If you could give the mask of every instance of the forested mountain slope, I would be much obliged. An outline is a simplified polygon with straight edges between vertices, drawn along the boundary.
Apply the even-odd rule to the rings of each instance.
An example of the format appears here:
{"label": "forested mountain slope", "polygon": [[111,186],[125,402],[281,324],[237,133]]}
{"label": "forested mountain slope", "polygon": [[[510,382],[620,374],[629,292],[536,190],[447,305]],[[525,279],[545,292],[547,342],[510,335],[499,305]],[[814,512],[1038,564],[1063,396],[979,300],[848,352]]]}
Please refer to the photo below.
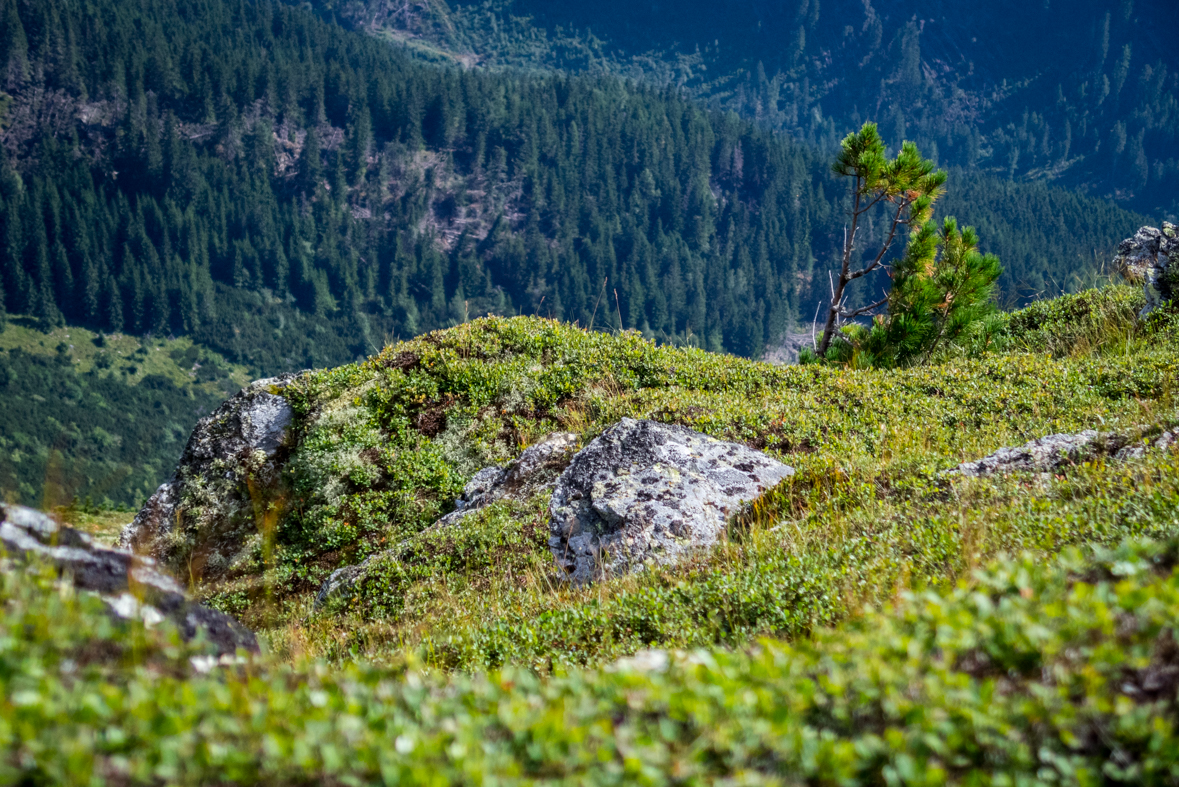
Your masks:
{"label": "forested mountain slope", "polygon": [[681,84],[692,94],[813,143],[829,146],[866,119],[878,119],[892,144],[911,138],[946,164],[968,167],[1012,179],[1054,181],[1149,212],[1179,213],[1179,57],[1163,31],[1173,29],[1174,5],[1164,0],[1068,0],[927,3],[916,0],[754,0],[732,3],[605,0],[593,3],[550,0],[314,0],[355,26],[386,31],[432,56],[442,49],[469,63],[625,74],[660,84]]}
{"label": "forested mountain slope", "polygon": [[[662,337],[753,356],[796,317],[810,318],[816,260],[828,259],[841,230],[840,187],[827,171],[824,156],[735,118],[708,114],[675,95],[608,79],[541,78],[425,66],[378,41],[341,30],[287,6],[214,0],[143,0],[134,4],[7,0],[3,57],[7,90],[0,214],[6,252],[3,281],[7,310],[114,331],[187,333],[233,355],[235,337],[250,337],[239,358],[266,370],[314,365],[373,351],[387,335],[410,335],[484,313],[540,313],[583,323],[632,326]],[[1135,227],[1138,218],[1060,193],[996,194],[996,184],[958,176],[952,184],[961,220],[986,226],[988,244],[1006,258],[1008,292],[1035,292],[1061,282]],[[283,303],[320,318],[320,326],[345,344],[287,336],[279,322]],[[1020,221],[1049,228],[1047,249],[1020,249]],[[246,291],[266,291],[271,305],[259,310],[243,298]]]}
{"label": "forested mountain slope", "polygon": [[[386,343],[485,314],[539,314],[604,329],[637,328],[653,338],[756,357],[794,323],[810,321],[827,288],[825,270],[842,236],[844,186],[832,178],[827,154],[753,122],[708,111],[673,91],[598,76],[533,75],[430,65],[384,42],[283,4],[229,0],[2,0],[0,12],[0,306],[47,329],[68,324],[107,335],[189,337],[214,357],[247,367],[253,376],[337,364],[377,352]],[[140,392],[141,374],[90,384],[74,363],[32,361],[3,353],[15,375],[0,397],[44,398],[0,425],[0,437],[24,462],[4,468],[4,490],[36,504],[38,479],[75,478],[63,491],[133,502],[167,473],[169,443],[128,427],[118,468],[88,468],[76,462],[96,424],[78,416],[80,398],[55,395],[58,389],[94,390],[103,401],[141,402],[159,435],[190,429],[210,393]],[[955,170],[942,210],[982,229],[984,248],[1003,257],[1003,299],[1012,302],[1083,285],[1115,244],[1145,220],[1110,204],[1039,184],[1010,183]],[[107,385],[130,385],[125,397],[102,392]]]}

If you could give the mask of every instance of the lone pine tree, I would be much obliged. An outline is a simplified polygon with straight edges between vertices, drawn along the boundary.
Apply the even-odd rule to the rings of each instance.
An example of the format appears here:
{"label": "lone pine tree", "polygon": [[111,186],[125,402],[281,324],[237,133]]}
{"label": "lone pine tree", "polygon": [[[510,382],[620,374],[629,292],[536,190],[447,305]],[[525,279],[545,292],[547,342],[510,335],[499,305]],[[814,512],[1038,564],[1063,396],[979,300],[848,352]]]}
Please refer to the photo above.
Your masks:
{"label": "lone pine tree", "polygon": [[[854,178],[851,196],[850,224],[845,233],[838,279],[832,278],[831,299],[821,341],[815,351],[804,353],[803,361],[825,360],[846,365],[888,367],[926,361],[935,350],[955,340],[992,310],[991,296],[1002,269],[997,256],[978,252],[978,237],[973,228],[959,229],[955,218],[946,218],[940,230],[932,220],[933,204],[945,192],[946,173],[922,157],[914,144],[906,141],[894,159],[889,159],[875,123],[866,123],[861,130],[846,137],[832,169],[838,176]],[[870,213],[880,208],[888,215],[883,241],[869,261],[855,268],[857,242]],[[885,272],[892,280],[887,294],[876,302],[855,309],[848,305],[850,283],[878,272]],[[909,235],[904,255],[892,263],[887,255],[902,230]],[[851,321],[866,315],[874,317],[870,328]]]}

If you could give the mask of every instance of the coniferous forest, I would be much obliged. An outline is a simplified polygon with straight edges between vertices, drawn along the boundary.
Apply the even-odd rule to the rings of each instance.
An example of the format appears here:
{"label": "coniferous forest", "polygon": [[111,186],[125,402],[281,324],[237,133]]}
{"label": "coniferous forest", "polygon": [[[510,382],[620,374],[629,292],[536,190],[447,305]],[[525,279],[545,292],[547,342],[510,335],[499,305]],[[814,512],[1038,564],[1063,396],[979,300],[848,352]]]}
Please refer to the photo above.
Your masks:
{"label": "coniferous forest", "polygon": [[828,150],[867,119],[876,122],[891,145],[910,139],[941,165],[961,166],[1008,180],[1057,183],[1147,213],[1179,214],[1179,157],[1179,58],[1162,31],[1171,27],[1175,5],[1167,0],[1059,0],[925,3],[920,0],[750,0],[739,3],[698,3],[680,10],[661,2],[544,0],[401,0],[314,0],[313,5],[358,29],[390,34],[424,56],[496,67],[623,75],[657,84],[674,84],[705,104],[730,111]]}
{"label": "coniferous forest", "polygon": [[[4,13],[5,155],[2,198],[5,305],[9,311],[114,331],[189,334],[233,353],[233,335],[251,334],[241,356],[263,370],[323,364],[340,356],[330,342],[286,342],[281,328],[252,324],[259,311],[246,294],[263,292],[274,322],[287,306],[319,318],[329,334],[346,337],[350,354],[368,353],[387,335],[408,336],[484,313],[539,313],[573,321],[638,328],[656,336],[755,357],[796,319],[806,320],[817,293],[815,269],[834,249],[841,226],[840,187],[827,175],[825,157],[730,116],[707,113],[673,94],[605,78],[532,77],[421,65],[385,44],[340,30],[299,10],[269,3],[150,0],[134,3],[8,1]],[[952,178],[947,209],[979,227],[1007,267],[1006,290],[1015,297],[1061,289],[1139,220],[1065,193],[1019,189],[964,173]],[[1043,243],[1024,230],[1039,226]]]}
{"label": "coniferous forest", "polygon": [[[674,87],[658,88],[606,74],[575,76],[438,66],[379,39],[345,29],[322,15],[266,0],[4,0],[0,21],[0,229],[2,306],[8,313],[32,318],[44,329],[71,324],[106,333],[187,337],[258,376],[338,363],[376,352],[384,343],[485,315],[539,314],[601,329],[634,328],[657,340],[756,357],[812,318],[828,287],[826,271],[842,240],[844,187],[830,174],[828,153],[732,113],[703,109]],[[984,248],[1004,261],[1001,300],[1011,305],[1085,285],[1116,244],[1145,220],[1111,204],[1039,183],[1017,183],[954,169],[940,211],[979,228]],[[15,423],[0,438],[30,433]]]}

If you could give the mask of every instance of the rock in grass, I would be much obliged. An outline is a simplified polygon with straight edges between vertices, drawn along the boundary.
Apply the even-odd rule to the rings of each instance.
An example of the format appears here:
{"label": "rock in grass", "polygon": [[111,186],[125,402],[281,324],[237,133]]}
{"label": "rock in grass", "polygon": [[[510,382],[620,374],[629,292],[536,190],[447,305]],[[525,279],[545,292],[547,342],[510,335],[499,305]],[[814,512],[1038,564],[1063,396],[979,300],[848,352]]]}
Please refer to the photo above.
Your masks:
{"label": "rock in grass", "polygon": [[1141,457],[1148,447],[1165,449],[1175,444],[1179,435],[1179,430],[1157,433],[1152,436],[1139,438],[1116,433],[1105,433],[1089,430],[1073,434],[1053,434],[1033,440],[1020,447],[1003,448],[981,459],[962,464],[948,473],[971,477],[979,477],[1018,472],[1052,472],[1101,457],[1111,457],[1118,461]]}
{"label": "rock in grass", "polygon": [[[459,526],[466,517],[498,501],[505,500],[526,500],[539,492],[552,490],[559,473],[569,464],[579,443],[578,435],[563,432],[553,434],[524,450],[518,458],[503,468],[491,467],[480,470],[464,488],[463,492],[455,502],[455,510],[441,518],[426,530],[432,531]],[[315,609],[320,609],[330,601],[350,595],[354,586],[363,580],[373,563],[397,551],[389,550],[371,556],[358,564],[341,568],[333,572],[321,586],[314,603]]]}
{"label": "rock in grass", "polygon": [[744,445],[721,441],[679,426],[643,420],[622,419],[578,453],[558,480],[550,505],[550,549],[570,580],[580,585],[608,575],[622,573],[650,562],[671,563],[695,549],[717,544],[729,521],[742,507],[795,472],[789,466]]}
{"label": "rock in grass", "polygon": [[1118,271],[1128,280],[1143,285],[1146,304],[1139,316],[1144,317],[1164,302],[1179,300],[1179,227],[1163,221],[1162,229],[1151,227],[1143,227],[1132,237],[1121,242],[1114,263]]}
{"label": "rock in grass", "polygon": [[955,473],[970,477],[979,477],[1016,472],[1051,472],[1066,466],[1088,461],[1100,455],[1111,455],[1126,444],[1125,439],[1115,434],[1105,434],[1090,430],[1075,434],[1052,434],[1033,440],[1020,447],[1006,447],[976,461],[960,464]]}
{"label": "rock in grass", "polygon": [[293,418],[292,408],[282,395],[282,389],[296,376],[289,374],[252,383],[199,422],[190,437],[173,478],[161,485],[121,535],[120,546],[154,557],[174,571],[198,578],[214,578],[229,567],[247,542],[258,532],[257,517],[276,493],[288,431]]}
{"label": "rock in grass", "polygon": [[45,514],[24,507],[0,504],[0,538],[10,571],[17,564],[39,561],[52,566],[79,589],[97,594],[107,605],[113,615],[125,619],[139,619],[150,626],[168,618],[175,622],[184,640],[192,640],[201,632],[220,656],[235,653],[239,648],[256,652],[258,647],[254,634],[227,615],[189,600],[175,580],[157,570],[155,561],[121,550],[110,549],[97,545],[89,535],[59,524]]}
{"label": "rock in grass", "polygon": [[1131,441],[1124,447],[1119,449],[1115,456],[1117,460],[1137,459],[1143,457],[1148,449],[1165,450],[1172,449],[1179,446],[1179,429],[1173,429],[1149,438]]}

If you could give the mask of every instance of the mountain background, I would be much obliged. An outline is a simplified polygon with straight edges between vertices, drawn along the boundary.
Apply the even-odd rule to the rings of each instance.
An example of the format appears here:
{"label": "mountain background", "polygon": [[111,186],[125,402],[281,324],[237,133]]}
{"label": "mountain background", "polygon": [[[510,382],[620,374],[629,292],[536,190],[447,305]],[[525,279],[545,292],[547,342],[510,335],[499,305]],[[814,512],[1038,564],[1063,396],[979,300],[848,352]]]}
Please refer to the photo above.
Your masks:
{"label": "mountain background", "polygon": [[749,0],[727,3],[602,0],[591,4],[559,0],[313,0],[312,5],[352,26],[403,41],[426,58],[451,58],[468,65],[615,74],[659,85],[674,85],[708,105],[733,112],[827,150],[865,120],[876,120],[893,146],[909,138],[940,163],[1022,182],[1050,181],[1145,212],[1179,214],[1179,102],[1179,54],[1164,32],[1172,25],[1174,5],[1162,0],[1047,0],[980,3],[901,0]]}
{"label": "mountain background", "polygon": [[[11,339],[0,354],[0,488],[12,499],[47,507],[79,498],[134,504],[166,476],[190,427],[237,378],[339,364],[373,353],[387,342],[488,314],[539,314],[607,330],[636,329],[662,341],[757,357],[810,318],[826,290],[825,271],[841,240],[844,189],[827,166],[841,135],[867,118],[879,119],[893,144],[910,137],[951,170],[950,191],[938,210],[979,228],[984,248],[1004,259],[1001,299],[1008,306],[1093,283],[1116,243],[1143,223],[1174,211],[1175,69],[1147,33],[1162,11],[1141,5],[1073,7],[1065,20],[1052,8],[988,10],[934,18],[911,4],[626,5],[379,3],[300,7],[242,0],[2,0],[0,15],[0,286]],[[135,353],[174,361],[150,375]],[[55,338],[75,328],[88,344]]]}

